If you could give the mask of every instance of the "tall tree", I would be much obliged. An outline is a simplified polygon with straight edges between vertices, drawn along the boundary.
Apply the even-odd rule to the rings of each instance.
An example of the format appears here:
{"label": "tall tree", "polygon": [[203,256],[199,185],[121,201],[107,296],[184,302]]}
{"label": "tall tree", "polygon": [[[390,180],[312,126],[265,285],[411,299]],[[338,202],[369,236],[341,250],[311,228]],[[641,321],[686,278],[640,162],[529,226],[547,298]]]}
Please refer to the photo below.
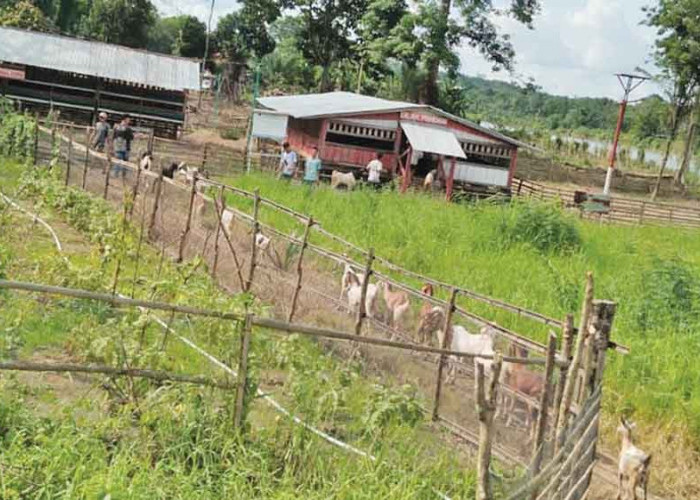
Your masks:
{"label": "tall tree", "polygon": [[496,15],[507,15],[531,28],[534,16],[539,12],[539,0],[508,0],[506,9],[497,8],[492,0],[418,0],[418,9],[420,16],[418,20],[428,51],[424,56],[427,72],[423,98],[426,103],[438,104],[438,83],[440,67],[445,65],[449,69],[455,68],[459,63],[454,50],[464,41],[481,52],[485,58],[493,64],[494,69],[512,69],[515,52],[507,35],[500,34],[494,20]]}
{"label": "tall tree", "polygon": [[148,43],[149,31],[156,21],[157,15],[154,5],[148,0],[93,0],[87,21],[87,32],[92,38],[109,43],[119,44],[135,48],[145,48]]}
{"label": "tall tree", "polygon": [[18,2],[0,2],[0,26],[7,26],[46,32],[49,31],[55,31],[55,27],[49,18],[35,5],[29,0],[21,0]]}
{"label": "tall tree", "polygon": [[193,16],[186,15],[159,18],[150,30],[147,48],[154,51],[186,57],[197,58],[203,58],[206,35],[206,25]]}
{"label": "tall tree", "polygon": [[[658,37],[656,43],[655,57],[665,76],[673,81],[674,91],[673,95],[675,108],[670,129],[669,139],[652,198],[657,195],[672,143],[676,137],[684,108],[700,84],[700,19],[700,0],[659,0],[658,4],[645,10],[647,14],[646,24],[656,28]],[[675,177],[677,183],[682,183],[686,167],[680,168]],[[693,139],[691,133],[689,140]]]}

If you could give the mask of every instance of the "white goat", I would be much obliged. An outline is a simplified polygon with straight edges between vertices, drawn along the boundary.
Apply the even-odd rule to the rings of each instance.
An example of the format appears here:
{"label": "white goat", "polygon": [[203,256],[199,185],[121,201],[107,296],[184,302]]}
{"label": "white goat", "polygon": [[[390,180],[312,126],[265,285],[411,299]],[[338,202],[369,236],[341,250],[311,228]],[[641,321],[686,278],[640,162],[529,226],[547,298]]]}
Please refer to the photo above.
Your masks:
{"label": "white goat", "polygon": [[[471,334],[463,327],[455,324],[452,328],[452,338],[451,345],[447,347],[449,350],[477,355],[494,355],[494,338],[493,331],[487,327],[482,328],[479,334]],[[452,383],[456,377],[456,367],[457,357],[451,357],[446,382],[448,384]],[[491,370],[492,360],[485,360],[474,357],[474,367],[476,372],[478,364],[484,365],[484,373],[489,374]],[[437,331],[439,345],[442,345],[444,333],[441,329]]]}
{"label": "white goat", "polygon": [[617,500],[637,500],[637,486],[642,487],[644,500],[647,500],[647,488],[650,471],[650,467],[651,455],[647,454],[633,444],[632,431],[636,425],[626,421],[622,416],[618,430],[622,435],[622,446],[620,454],[618,470],[618,491]]}
{"label": "white goat", "polygon": [[150,171],[152,168],[152,157],[151,153],[145,152],[142,156],[139,163],[140,169]]}
{"label": "white goat", "polygon": [[265,251],[269,248],[270,242],[271,241],[269,237],[264,236],[260,231],[256,235],[255,240],[256,246],[263,251]]}
{"label": "white goat", "polygon": [[341,281],[341,290],[339,298],[339,302],[342,302],[346,294],[350,287],[349,276],[352,274],[358,277],[361,286],[364,281],[365,277],[364,273],[357,272],[348,264],[346,264],[343,275]]}
{"label": "white goat", "polygon": [[[354,312],[358,311],[361,303],[362,285],[358,275],[351,271],[348,275],[349,287],[347,292],[349,308]],[[370,318],[374,317],[378,289],[377,285],[368,282],[365,300],[365,311],[368,317]]]}
{"label": "white goat", "polygon": [[331,186],[333,189],[337,189],[341,186],[345,186],[349,190],[353,190],[357,182],[352,172],[344,173],[334,170],[333,169],[331,177]]}

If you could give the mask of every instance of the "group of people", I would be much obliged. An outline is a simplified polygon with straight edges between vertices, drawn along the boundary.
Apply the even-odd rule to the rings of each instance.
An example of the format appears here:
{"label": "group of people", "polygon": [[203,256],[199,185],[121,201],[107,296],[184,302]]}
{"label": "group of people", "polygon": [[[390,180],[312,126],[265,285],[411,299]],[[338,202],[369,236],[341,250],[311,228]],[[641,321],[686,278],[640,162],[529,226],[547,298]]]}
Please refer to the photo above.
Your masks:
{"label": "group of people", "polygon": [[[129,161],[131,150],[131,145],[135,135],[131,125],[131,121],[129,115],[124,115],[118,124],[116,124],[112,130],[108,121],[108,114],[105,112],[100,112],[90,142],[90,146],[94,149],[100,152],[104,152],[106,148],[111,147],[115,158],[124,161]],[[112,172],[115,176],[120,175],[124,176],[126,172],[126,168],[116,163],[112,168]]]}
{"label": "group of people", "polygon": [[[299,158],[296,152],[292,150],[289,143],[285,141],[279,165],[279,178],[290,181],[298,176],[298,170]],[[320,174],[322,166],[318,147],[314,147],[311,158],[307,159],[304,163],[302,182],[308,185],[317,185],[320,181]],[[367,184],[377,189],[381,188],[381,173],[383,169],[382,159],[384,154],[377,152],[374,159],[369,162],[365,168],[367,172]]]}

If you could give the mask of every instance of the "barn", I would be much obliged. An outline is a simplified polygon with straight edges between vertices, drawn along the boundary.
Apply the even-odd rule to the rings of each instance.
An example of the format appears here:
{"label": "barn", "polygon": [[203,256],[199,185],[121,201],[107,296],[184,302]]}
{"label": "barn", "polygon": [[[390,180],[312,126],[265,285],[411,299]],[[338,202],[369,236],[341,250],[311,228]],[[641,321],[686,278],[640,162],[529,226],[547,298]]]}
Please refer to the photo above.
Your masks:
{"label": "barn", "polygon": [[0,26],[0,94],[21,104],[22,108],[44,113],[53,110],[59,111],[64,119],[84,124],[93,123],[99,111],[106,111],[115,119],[124,114],[129,114],[136,125],[153,129],[159,136],[174,137],[184,127],[188,91],[199,89],[199,61],[154,53],[115,45]]}
{"label": "barn", "polygon": [[356,177],[377,152],[382,152],[386,178],[400,177],[401,190],[405,191],[410,185],[419,183],[430,172],[436,169],[449,199],[456,187],[472,192],[509,192],[517,164],[518,149],[524,145],[518,141],[431,106],[388,100],[347,92],[328,93],[259,98],[258,103],[261,108],[254,111],[253,136],[278,141],[286,140],[302,156],[310,156],[314,147],[318,147],[324,168],[356,172]]}

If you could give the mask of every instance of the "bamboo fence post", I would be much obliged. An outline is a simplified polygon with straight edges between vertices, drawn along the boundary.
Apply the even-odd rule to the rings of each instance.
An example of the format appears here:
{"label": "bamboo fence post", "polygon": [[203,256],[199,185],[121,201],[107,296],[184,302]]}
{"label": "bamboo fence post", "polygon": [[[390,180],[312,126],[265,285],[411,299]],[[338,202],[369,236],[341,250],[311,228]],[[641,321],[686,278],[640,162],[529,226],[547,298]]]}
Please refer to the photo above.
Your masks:
{"label": "bamboo fence post", "polygon": [[297,262],[297,281],[294,289],[288,320],[291,324],[293,320],[300,291],[302,287],[303,265],[303,260],[306,248],[307,248],[310,231],[313,224],[313,218],[309,217],[307,222],[299,255]]}
{"label": "bamboo fence post", "polygon": [[129,217],[133,219],[133,214],[136,204],[142,173],[141,161],[137,162],[137,173],[135,183],[132,192],[132,204],[129,211]]}
{"label": "bamboo fence post", "polygon": [[72,157],[73,147],[73,130],[71,127],[69,130],[69,135],[67,155],[66,165],[66,169],[65,186],[69,186]]}
{"label": "bamboo fence post", "polygon": [[[457,288],[452,288],[450,298],[448,309],[446,312],[445,319],[443,326],[443,337],[439,347],[444,350],[451,345],[452,333],[452,318],[455,308],[456,299],[458,292]],[[444,367],[447,360],[446,356],[441,354],[438,362],[436,384],[434,396],[432,416],[432,421],[437,421],[439,416],[439,408],[442,389],[442,383]]]}
{"label": "bamboo fence post", "polygon": [[139,235],[136,252],[135,258],[133,278],[132,283],[131,298],[133,299],[135,295],[136,282],[137,280],[140,264],[141,251],[144,237],[146,216],[146,211],[144,206],[141,212],[141,217]]}
{"label": "bamboo fence post", "polygon": [[90,131],[89,127],[86,127],[85,149],[85,154],[83,168],[81,186],[84,191],[86,187],[87,170],[88,172],[89,160],[90,146],[89,142],[90,136]]}
{"label": "bamboo fence post", "polygon": [[[564,391],[564,388],[568,374],[569,366],[561,366],[554,399],[553,408],[553,413],[551,425],[552,433],[552,439],[556,439],[556,430],[558,426],[560,415],[560,407]],[[568,363],[571,357],[571,353],[573,344],[573,323],[574,319],[572,314],[567,314],[563,329],[561,355],[564,361]]]}
{"label": "bamboo fence post", "polygon": [[371,277],[373,261],[375,260],[374,249],[370,248],[368,251],[368,255],[367,262],[364,273],[364,279],[361,288],[361,293],[359,307],[355,327],[355,333],[357,336],[361,335],[362,326],[365,318],[367,316],[366,303],[367,291]]}
{"label": "bamboo fence post", "polygon": [[225,208],[225,201],[224,197],[225,189],[223,184],[220,189],[219,200],[219,206],[215,206],[217,213],[217,225],[215,233],[214,248],[214,255],[212,269],[212,276],[216,277],[217,270],[219,258],[219,250],[220,248],[219,241],[222,225],[223,215]]}
{"label": "bamboo fence post", "polygon": [[[53,123],[51,131],[51,156],[53,160],[53,157],[54,151],[56,147],[56,123]],[[60,145],[59,147],[59,154],[60,152]]]}
{"label": "bamboo fence post", "polygon": [[176,262],[180,264],[183,260],[186,241],[190,231],[195,198],[196,196],[196,186],[198,179],[197,173],[193,173],[192,185],[191,189],[187,216],[184,229],[181,235],[179,245],[178,254]]}
{"label": "bamboo fence post", "polygon": [[33,147],[33,163],[35,167],[38,163],[38,158],[39,136],[39,128],[40,128],[38,116],[37,114],[35,117],[34,144]]}
{"label": "bamboo fence post", "polygon": [[[552,379],[554,374],[555,361],[557,348],[557,337],[554,332],[550,332],[546,358],[544,386],[539,402],[540,410],[536,424],[535,437],[533,447],[534,457],[531,468],[531,476],[534,477],[539,473],[543,458],[543,448],[545,440],[545,436],[548,417],[548,413],[549,405],[552,400],[552,393],[554,388]],[[531,500],[535,500],[537,491],[536,489],[531,496]]]}
{"label": "bamboo fence post", "polygon": [[247,292],[251,289],[253,282],[257,256],[257,235],[259,231],[259,212],[260,200],[259,189],[256,188],[254,192],[253,219],[252,243],[251,256],[248,277],[243,291]]}
{"label": "bamboo fence post", "polygon": [[598,385],[602,383],[606,361],[606,356],[610,333],[616,311],[616,302],[601,300],[596,300],[593,304],[593,308],[591,324],[591,329],[594,333],[594,337],[590,338],[596,353],[595,365],[593,377],[590,383],[590,392],[592,393]]}
{"label": "bamboo fence post", "polygon": [[586,340],[588,333],[588,318],[590,314],[592,302],[594,282],[592,273],[588,272],[586,276],[586,285],[584,296],[578,334],[574,356],[568,371],[567,379],[565,384],[559,412],[559,419],[557,431],[557,437],[556,448],[557,452],[563,444],[566,429],[568,425],[568,419],[570,411],[570,407],[574,394],[574,389],[577,383],[579,376],[579,370],[581,363]]}
{"label": "bamboo fence post", "polygon": [[109,187],[109,183],[111,167],[111,145],[108,145],[107,160],[105,171],[105,181],[104,185],[103,198],[107,199]]}
{"label": "bamboo fence post", "polygon": [[203,150],[203,153],[201,165],[201,170],[204,170],[206,166],[208,157],[208,148],[209,144],[205,143]]}
{"label": "bamboo fence post", "polygon": [[[243,277],[242,268],[241,264],[239,260],[235,249],[232,243],[229,235],[226,228],[223,224],[224,203],[224,199],[222,198],[221,212],[217,211],[218,221],[221,227],[221,231],[226,241],[233,258],[242,291],[246,291],[246,283]],[[222,185],[222,191],[224,188]]]}
{"label": "bamboo fence post", "polygon": [[153,204],[149,222],[148,233],[149,240],[153,238],[153,232],[155,227],[156,219],[157,212],[158,212],[164,179],[162,168],[160,174],[156,182],[156,187],[155,198]]}
{"label": "bamboo fence post", "polygon": [[234,428],[241,429],[243,422],[244,407],[248,378],[248,353],[250,344],[250,340],[252,328],[252,314],[246,314],[241,341],[241,347],[239,356],[238,373],[238,380],[236,386],[234,421]]}
{"label": "bamboo fence post", "polygon": [[479,362],[476,366],[477,370],[476,377],[476,393],[477,411],[479,422],[479,439],[476,500],[491,500],[493,496],[490,478],[490,468],[494,417],[496,409],[497,391],[502,362],[499,354],[497,354],[492,365],[492,376],[487,395],[484,369],[484,365]]}

